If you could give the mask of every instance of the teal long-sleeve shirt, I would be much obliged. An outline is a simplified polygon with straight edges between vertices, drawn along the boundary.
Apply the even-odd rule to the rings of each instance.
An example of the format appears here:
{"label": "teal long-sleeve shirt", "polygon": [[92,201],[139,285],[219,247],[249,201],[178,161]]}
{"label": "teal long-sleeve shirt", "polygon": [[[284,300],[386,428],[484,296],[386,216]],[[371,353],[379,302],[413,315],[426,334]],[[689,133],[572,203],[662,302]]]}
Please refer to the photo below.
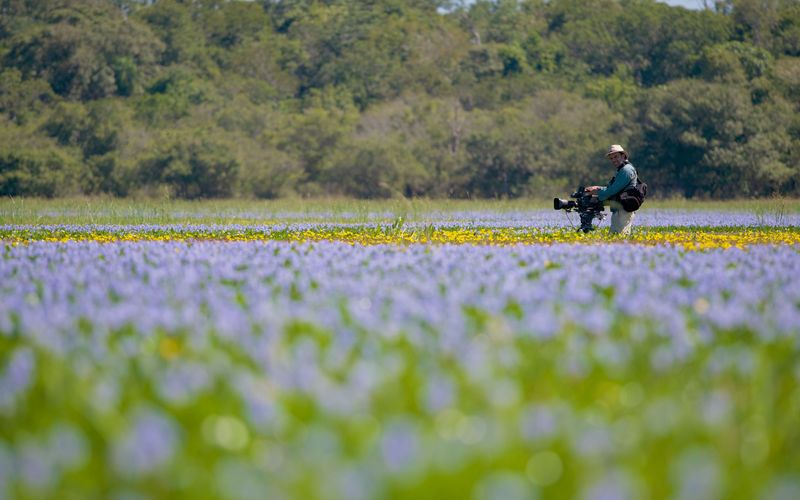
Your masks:
{"label": "teal long-sleeve shirt", "polygon": [[618,171],[613,180],[605,187],[600,189],[597,194],[600,201],[606,201],[619,193],[629,186],[636,178],[636,170],[630,162],[626,162]]}

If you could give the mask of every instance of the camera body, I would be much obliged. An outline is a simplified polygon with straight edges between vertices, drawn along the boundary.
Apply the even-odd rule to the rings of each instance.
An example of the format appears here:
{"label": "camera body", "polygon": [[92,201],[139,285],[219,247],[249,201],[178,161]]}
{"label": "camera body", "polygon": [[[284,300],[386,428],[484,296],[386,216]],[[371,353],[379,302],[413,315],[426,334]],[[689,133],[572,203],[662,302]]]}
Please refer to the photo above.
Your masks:
{"label": "camera body", "polygon": [[587,233],[594,229],[592,223],[594,219],[602,220],[605,216],[603,203],[597,197],[585,192],[584,186],[579,186],[574,193],[570,195],[571,200],[567,200],[554,198],[554,210],[563,210],[566,212],[578,212],[580,218],[581,224],[578,230]]}

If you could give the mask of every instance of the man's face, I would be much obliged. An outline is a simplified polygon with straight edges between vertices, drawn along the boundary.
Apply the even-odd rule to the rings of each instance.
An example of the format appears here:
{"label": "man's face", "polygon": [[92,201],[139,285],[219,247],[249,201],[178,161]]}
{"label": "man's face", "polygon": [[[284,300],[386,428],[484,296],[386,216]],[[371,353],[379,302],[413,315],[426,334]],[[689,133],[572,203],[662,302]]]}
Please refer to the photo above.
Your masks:
{"label": "man's face", "polygon": [[609,161],[616,167],[620,166],[624,161],[625,160],[625,156],[621,153],[616,152],[611,154],[608,157]]}

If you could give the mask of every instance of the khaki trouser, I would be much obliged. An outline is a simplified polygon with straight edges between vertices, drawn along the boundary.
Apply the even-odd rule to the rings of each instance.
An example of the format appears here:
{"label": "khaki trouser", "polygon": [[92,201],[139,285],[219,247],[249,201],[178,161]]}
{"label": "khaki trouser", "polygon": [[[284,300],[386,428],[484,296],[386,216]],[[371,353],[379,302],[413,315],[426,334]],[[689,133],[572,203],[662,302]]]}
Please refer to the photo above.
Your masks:
{"label": "khaki trouser", "polygon": [[610,230],[611,232],[626,236],[630,234],[631,228],[635,213],[633,212],[628,212],[623,209],[619,202],[615,201],[610,201],[609,204],[612,210]]}

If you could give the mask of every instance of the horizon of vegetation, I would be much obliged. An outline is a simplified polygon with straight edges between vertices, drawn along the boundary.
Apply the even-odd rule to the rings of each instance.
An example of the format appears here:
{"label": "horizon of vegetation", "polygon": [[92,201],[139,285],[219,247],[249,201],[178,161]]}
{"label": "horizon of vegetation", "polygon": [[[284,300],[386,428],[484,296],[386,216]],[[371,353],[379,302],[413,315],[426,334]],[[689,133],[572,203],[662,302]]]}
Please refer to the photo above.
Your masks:
{"label": "horizon of vegetation", "polygon": [[614,171],[603,156],[610,143],[623,144],[654,197],[731,199],[800,195],[800,3],[790,0],[730,0],[709,2],[710,9],[690,10],[650,0],[482,0],[466,3],[431,0],[297,0],[237,2],[218,0],[27,0],[23,2],[0,0],[0,195],[34,197],[110,196],[123,198],[256,199],[336,197],[368,198],[549,198],[568,195],[577,185],[604,184]]}

